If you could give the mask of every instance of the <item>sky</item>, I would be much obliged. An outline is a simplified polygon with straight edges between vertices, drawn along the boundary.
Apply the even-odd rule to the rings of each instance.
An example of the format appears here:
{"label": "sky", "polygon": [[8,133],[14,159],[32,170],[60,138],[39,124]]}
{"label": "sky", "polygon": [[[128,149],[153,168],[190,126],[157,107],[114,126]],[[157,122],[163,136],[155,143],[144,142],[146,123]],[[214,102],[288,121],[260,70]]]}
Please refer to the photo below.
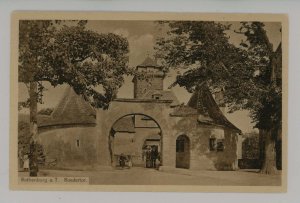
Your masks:
{"label": "sky", "polygon": [[[135,67],[143,62],[147,56],[153,56],[156,39],[164,35],[166,30],[153,21],[88,21],[86,28],[101,33],[114,33],[127,38],[129,43],[129,67]],[[66,85],[61,85],[54,88],[48,83],[44,82],[44,85],[48,90],[44,92],[44,96],[43,98],[44,104],[39,104],[38,109],[47,108],[52,108],[56,106],[60,100],[66,88]],[[230,114],[226,114],[227,118],[244,132],[248,132],[253,131],[253,125],[247,111],[240,111]],[[265,22],[265,28],[270,41],[273,45],[273,49],[275,50],[281,41],[281,35],[280,30],[281,26],[280,23],[272,22]],[[133,88],[132,77],[125,77],[124,85],[119,89],[118,96],[120,98],[133,98]],[[234,30],[238,30],[240,23],[238,22],[223,22],[226,24],[231,24],[231,28],[227,33],[230,38],[229,41],[237,46],[243,38],[243,36],[234,32]],[[171,88],[181,103],[185,103],[190,99],[190,94],[185,89],[178,86]],[[176,75],[176,71],[170,71],[167,75],[164,81],[164,88],[166,89],[174,82]],[[23,84],[19,84],[19,101],[24,101],[28,96],[27,88]],[[28,110],[25,109],[21,111],[28,114]]]}

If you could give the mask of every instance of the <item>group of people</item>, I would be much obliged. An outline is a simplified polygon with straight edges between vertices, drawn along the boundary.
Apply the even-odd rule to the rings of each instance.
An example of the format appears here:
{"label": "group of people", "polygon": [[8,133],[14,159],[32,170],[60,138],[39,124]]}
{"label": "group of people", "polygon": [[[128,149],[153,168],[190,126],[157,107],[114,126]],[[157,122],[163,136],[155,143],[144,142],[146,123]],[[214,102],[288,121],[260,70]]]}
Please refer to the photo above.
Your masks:
{"label": "group of people", "polygon": [[147,146],[145,150],[143,152],[143,160],[145,160],[145,167],[148,168],[155,168],[159,167],[160,155],[156,146]]}
{"label": "group of people", "polygon": [[[160,164],[160,154],[157,146],[153,145],[154,146],[146,146],[143,148],[142,159],[145,164],[145,167],[148,168],[158,168]],[[131,168],[133,164],[132,163],[132,157],[129,155],[124,155],[124,153],[121,153],[118,157],[119,165],[122,169],[126,167],[127,168]]]}

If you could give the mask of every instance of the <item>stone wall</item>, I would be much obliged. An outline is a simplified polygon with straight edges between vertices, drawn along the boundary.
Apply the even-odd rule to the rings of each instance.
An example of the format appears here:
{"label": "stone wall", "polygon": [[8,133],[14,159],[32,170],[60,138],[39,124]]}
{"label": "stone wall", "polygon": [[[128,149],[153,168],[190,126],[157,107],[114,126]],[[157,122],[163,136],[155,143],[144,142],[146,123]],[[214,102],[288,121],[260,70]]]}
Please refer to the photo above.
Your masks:
{"label": "stone wall", "polygon": [[[192,117],[176,118],[177,120],[175,127],[174,125],[175,132],[173,138],[175,144],[177,137],[181,135],[185,135],[189,137],[190,141],[190,169],[197,170],[233,170],[237,169],[237,150],[236,145],[237,139],[237,135],[230,130],[219,127],[214,126],[200,125],[197,121],[197,116]],[[224,150],[220,151],[214,150],[215,151],[210,151],[209,141],[211,137],[224,138]],[[169,153],[173,153],[170,150]]]}
{"label": "stone wall", "polygon": [[112,140],[109,135],[112,127],[115,122],[125,116],[134,114],[141,115],[145,115],[156,121],[160,128],[162,132],[161,138],[163,143],[161,148],[162,150],[162,163],[167,166],[175,167],[175,155],[169,156],[168,150],[173,150],[175,146],[171,139],[170,135],[172,135],[172,126],[174,126],[173,121],[169,116],[172,109],[170,109],[170,101],[154,100],[156,101],[142,100],[123,99],[119,99],[112,102],[108,110],[97,110],[97,126],[101,131],[100,135],[98,142],[100,146],[107,146],[107,148],[100,148],[98,152],[98,162],[104,165],[114,165],[116,164],[111,162],[115,160],[111,160],[112,155],[110,150],[108,146]]}
{"label": "stone wall", "polygon": [[44,148],[44,152],[46,156],[46,161],[46,167],[50,167],[47,162],[50,161],[56,160],[56,165],[51,168],[74,169],[86,169],[93,168],[93,166],[97,164],[97,147],[96,142],[97,136],[96,127],[73,127],[75,126],[68,128],[55,129],[42,132],[39,135],[39,139]]}
{"label": "stone wall", "polygon": [[160,77],[149,77],[147,81],[145,80],[135,79],[137,80],[134,85],[134,97],[137,98],[142,98],[146,92],[147,93],[150,90],[163,90],[163,79]]}
{"label": "stone wall", "polygon": [[[189,152],[189,168],[195,170],[233,170],[237,169],[237,134],[228,129],[224,129],[221,127],[209,125],[201,125],[197,120],[197,116],[181,117],[171,117],[169,113],[173,110],[170,107],[170,102],[158,100],[157,101],[141,100],[119,99],[111,103],[108,110],[97,110],[97,124],[93,127],[72,127],[50,130],[40,133],[40,137],[46,153],[48,157],[57,159],[57,168],[79,169],[109,167],[116,165],[116,161],[114,157],[113,137],[111,129],[115,122],[125,116],[134,114],[147,116],[154,120],[159,125],[160,129],[154,129],[149,131],[142,128],[137,128],[135,140],[134,140],[137,153],[137,160],[141,158],[142,151],[142,146],[147,136],[161,131],[161,159],[162,169],[172,168],[176,168],[176,139],[181,135],[186,135],[190,141]],[[210,151],[209,141],[212,136],[224,139],[224,149],[221,151]],[[76,144],[79,139],[79,146]]]}

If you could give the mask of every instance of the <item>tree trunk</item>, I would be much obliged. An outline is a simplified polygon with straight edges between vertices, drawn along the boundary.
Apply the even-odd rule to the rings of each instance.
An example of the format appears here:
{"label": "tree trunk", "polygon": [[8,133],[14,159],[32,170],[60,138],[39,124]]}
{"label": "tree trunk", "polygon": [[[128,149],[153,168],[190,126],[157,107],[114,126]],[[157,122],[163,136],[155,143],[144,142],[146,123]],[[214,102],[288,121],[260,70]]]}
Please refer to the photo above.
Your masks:
{"label": "tree trunk", "polygon": [[29,164],[30,177],[31,176],[37,176],[38,168],[38,162],[37,157],[38,159],[37,150],[37,138],[38,134],[37,117],[37,91],[37,82],[32,82],[31,81],[29,90],[30,104],[30,136],[31,134],[30,145]]}
{"label": "tree trunk", "polygon": [[261,170],[265,157],[265,137],[266,131],[262,129],[259,129],[259,167]]}
{"label": "tree trunk", "polygon": [[275,144],[275,140],[272,135],[272,130],[268,129],[270,130],[263,130],[261,135],[263,136],[264,144],[264,148],[263,152],[264,154],[261,170],[260,172],[264,174],[277,174],[276,161],[276,153]]}

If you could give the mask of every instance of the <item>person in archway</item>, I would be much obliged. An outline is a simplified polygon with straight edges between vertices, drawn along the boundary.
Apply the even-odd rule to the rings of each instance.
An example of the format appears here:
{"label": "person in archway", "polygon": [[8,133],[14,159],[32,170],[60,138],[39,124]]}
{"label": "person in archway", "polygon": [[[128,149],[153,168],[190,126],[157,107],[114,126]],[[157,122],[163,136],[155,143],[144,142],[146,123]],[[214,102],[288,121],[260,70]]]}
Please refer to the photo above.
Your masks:
{"label": "person in archway", "polygon": [[157,146],[152,146],[151,153],[151,166],[154,168],[156,168],[156,160],[158,157],[158,151],[156,147]]}
{"label": "person in archway", "polygon": [[147,147],[145,146],[143,146],[142,151],[142,161],[145,162],[147,150]]}
{"label": "person in archway", "polygon": [[161,154],[162,153],[158,152],[156,164],[157,169],[159,169],[159,168],[161,165]]}
{"label": "person in archway", "polygon": [[151,168],[152,167],[151,152],[152,151],[150,146],[147,147],[146,156],[146,168]]}
{"label": "person in archway", "polygon": [[119,158],[119,164],[122,169],[125,167],[125,163],[127,159],[126,158],[124,154],[122,152]]}

